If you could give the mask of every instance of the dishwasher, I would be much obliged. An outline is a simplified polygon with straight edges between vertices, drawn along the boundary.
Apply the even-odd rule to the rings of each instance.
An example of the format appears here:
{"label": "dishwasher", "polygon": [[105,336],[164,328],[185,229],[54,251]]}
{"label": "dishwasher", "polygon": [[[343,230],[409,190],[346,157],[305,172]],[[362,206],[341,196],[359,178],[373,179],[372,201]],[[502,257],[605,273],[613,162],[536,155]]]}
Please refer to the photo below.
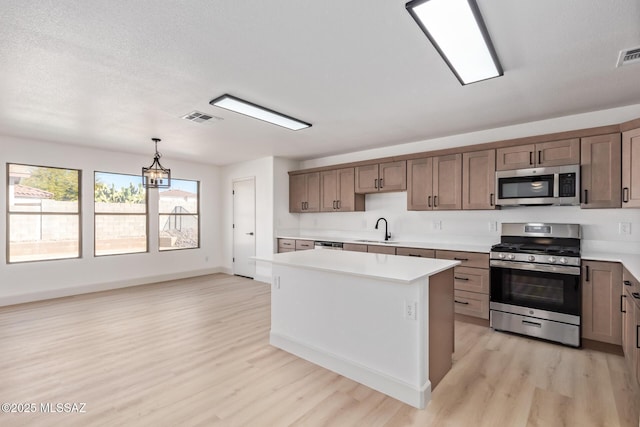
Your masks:
{"label": "dishwasher", "polygon": [[315,241],[314,248],[314,249],[319,250],[317,249],[330,250],[343,250],[343,243],[341,242],[319,241]]}

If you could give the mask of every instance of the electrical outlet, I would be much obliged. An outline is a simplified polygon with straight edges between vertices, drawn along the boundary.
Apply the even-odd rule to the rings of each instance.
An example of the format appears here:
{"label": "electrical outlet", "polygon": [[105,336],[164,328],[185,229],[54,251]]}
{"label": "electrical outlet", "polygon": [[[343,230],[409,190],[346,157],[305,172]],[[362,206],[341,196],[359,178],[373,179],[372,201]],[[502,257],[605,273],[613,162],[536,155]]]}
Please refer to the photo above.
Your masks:
{"label": "electrical outlet", "polygon": [[497,222],[495,221],[489,221],[489,231],[497,231]]}
{"label": "electrical outlet", "polygon": [[627,222],[620,222],[619,225],[619,234],[631,234],[631,223]]}
{"label": "electrical outlet", "polygon": [[274,276],[273,279],[273,285],[274,289],[280,289],[280,277],[278,276]]}
{"label": "electrical outlet", "polygon": [[405,306],[404,315],[405,319],[414,320],[418,319],[417,318],[417,305],[416,301],[412,302],[405,301],[404,306]]}
{"label": "electrical outlet", "polygon": [[433,223],[433,229],[436,230],[442,230],[442,221],[438,220],[434,220]]}
{"label": "electrical outlet", "polygon": [[205,262],[209,262],[209,256],[205,256]]}

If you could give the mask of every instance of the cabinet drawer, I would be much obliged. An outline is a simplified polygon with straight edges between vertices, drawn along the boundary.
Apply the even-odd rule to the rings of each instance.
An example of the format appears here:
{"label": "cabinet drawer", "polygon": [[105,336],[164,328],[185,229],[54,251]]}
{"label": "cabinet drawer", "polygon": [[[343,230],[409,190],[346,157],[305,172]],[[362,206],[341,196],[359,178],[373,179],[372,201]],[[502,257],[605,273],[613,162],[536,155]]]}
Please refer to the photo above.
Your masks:
{"label": "cabinet drawer", "polygon": [[387,254],[392,255],[396,255],[396,247],[383,246],[373,245],[369,245],[367,251],[371,253]]}
{"label": "cabinet drawer", "polygon": [[396,255],[409,256],[418,257],[431,258],[435,258],[435,250],[431,249],[413,248],[402,247],[398,247],[396,250]]}
{"label": "cabinet drawer", "polygon": [[489,320],[489,296],[486,294],[456,290],[454,292],[454,308],[456,313],[480,318]]}
{"label": "cabinet drawer", "polygon": [[454,267],[454,289],[458,290],[476,292],[478,293],[489,294],[489,270],[485,269],[465,267]]}
{"label": "cabinet drawer", "polygon": [[461,261],[461,267],[489,268],[489,253],[466,252],[454,251],[440,250],[436,250],[436,258],[440,259],[444,259],[455,260]]}
{"label": "cabinet drawer", "polygon": [[295,250],[296,245],[295,244],[295,240],[293,239],[278,239],[278,248],[281,249],[291,249]]}
{"label": "cabinet drawer", "polygon": [[278,253],[293,252],[296,250],[292,248],[285,248],[279,247],[278,249]]}
{"label": "cabinet drawer", "polygon": [[309,240],[295,240],[295,249],[298,250],[303,250],[314,249],[315,241]]}
{"label": "cabinet drawer", "polygon": [[343,246],[343,250],[348,251],[367,252],[367,245],[360,244],[344,243]]}

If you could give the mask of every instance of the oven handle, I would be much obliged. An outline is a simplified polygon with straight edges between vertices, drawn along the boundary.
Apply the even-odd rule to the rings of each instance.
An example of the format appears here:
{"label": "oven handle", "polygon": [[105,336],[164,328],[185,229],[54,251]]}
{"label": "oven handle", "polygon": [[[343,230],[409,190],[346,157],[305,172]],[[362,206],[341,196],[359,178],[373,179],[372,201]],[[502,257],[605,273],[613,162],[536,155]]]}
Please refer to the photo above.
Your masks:
{"label": "oven handle", "polygon": [[516,262],[497,260],[490,260],[490,267],[495,267],[508,268],[522,270],[546,272],[553,273],[566,274],[578,276],[580,275],[580,267],[537,264],[521,262]]}

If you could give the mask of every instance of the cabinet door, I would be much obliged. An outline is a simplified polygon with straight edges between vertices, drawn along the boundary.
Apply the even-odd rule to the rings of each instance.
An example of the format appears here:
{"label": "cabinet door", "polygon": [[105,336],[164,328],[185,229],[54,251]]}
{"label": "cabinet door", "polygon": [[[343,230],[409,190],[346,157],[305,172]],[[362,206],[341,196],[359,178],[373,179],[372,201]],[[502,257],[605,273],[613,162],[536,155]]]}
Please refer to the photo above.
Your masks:
{"label": "cabinet door", "polygon": [[297,175],[290,175],[289,180],[289,192],[290,204],[289,211],[293,213],[297,213],[302,212],[306,198],[306,178],[304,174]]}
{"label": "cabinet door", "polygon": [[581,152],[582,208],[621,208],[621,137],[619,133],[581,138]]}
{"label": "cabinet door", "polygon": [[454,268],[454,289],[472,292],[482,293],[488,295],[489,291],[489,269],[479,268],[461,267],[459,266]]}
{"label": "cabinet door", "polygon": [[640,208],[640,129],[636,129],[622,133],[622,208]]}
{"label": "cabinet door", "polygon": [[402,191],[407,190],[406,161],[399,161],[395,162],[381,163],[379,166],[379,191]]}
{"label": "cabinet door", "polygon": [[371,193],[378,192],[378,163],[373,165],[360,166],[355,167],[355,193]]}
{"label": "cabinet door", "polygon": [[373,245],[369,245],[367,251],[370,253],[386,254],[391,255],[396,255],[396,247],[391,246]]}
{"label": "cabinet door", "polygon": [[343,250],[347,251],[366,252],[367,252],[367,245],[361,244],[344,243],[343,246]]}
{"label": "cabinet door", "polygon": [[466,210],[479,209],[496,209],[495,202],[495,185],[496,155],[495,150],[482,151],[467,153],[463,153],[463,160],[462,181],[463,185],[462,194],[462,208]]}
{"label": "cabinet door", "polygon": [[310,173],[306,174],[307,184],[307,204],[304,210],[306,212],[319,212],[320,202],[320,175],[317,171],[316,173]]}
{"label": "cabinet door", "polygon": [[536,153],[535,158],[535,162],[537,166],[545,167],[578,164],[580,163],[580,142],[578,138],[572,138],[574,139],[562,140],[535,144]]}
{"label": "cabinet door", "polygon": [[337,192],[337,210],[350,212],[357,211],[365,211],[365,199],[363,194],[355,194],[355,172],[354,168],[345,168],[337,171],[337,183],[338,187]]}
{"label": "cabinet door", "polygon": [[534,156],[535,146],[532,144],[518,146],[508,147],[497,149],[496,154],[496,170],[509,170],[535,167],[535,161]]}
{"label": "cabinet door", "polygon": [[635,323],[635,308],[632,293],[623,289],[622,335],[622,347],[626,362],[631,372],[633,372],[635,357]]}
{"label": "cabinet door", "polygon": [[461,209],[462,205],[462,154],[455,154],[453,155],[435,157],[433,160],[433,210],[452,210]]}
{"label": "cabinet door", "polygon": [[620,308],[620,296],[622,292],[622,266],[617,263],[592,261],[583,261],[582,283],[583,287],[582,298],[582,337],[588,339],[619,345],[621,344],[621,330],[622,320]]}
{"label": "cabinet door", "polygon": [[433,195],[432,191],[433,185],[433,158],[424,158],[407,161],[408,176],[407,193],[407,210],[431,210]]}
{"label": "cabinet door", "polygon": [[403,256],[407,256],[427,258],[435,258],[435,250],[431,249],[414,248],[404,247],[396,247],[396,255]]}
{"label": "cabinet door", "polygon": [[633,336],[632,343],[634,352],[633,361],[633,368],[632,372],[635,372],[635,377],[638,384],[640,384],[640,305],[637,299],[634,305],[635,319],[632,330]]}
{"label": "cabinet door", "polygon": [[331,212],[337,210],[337,199],[338,201],[337,190],[338,186],[337,181],[337,170],[332,170],[330,171],[324,171],[320,173],[320,211],[325,212]]}

